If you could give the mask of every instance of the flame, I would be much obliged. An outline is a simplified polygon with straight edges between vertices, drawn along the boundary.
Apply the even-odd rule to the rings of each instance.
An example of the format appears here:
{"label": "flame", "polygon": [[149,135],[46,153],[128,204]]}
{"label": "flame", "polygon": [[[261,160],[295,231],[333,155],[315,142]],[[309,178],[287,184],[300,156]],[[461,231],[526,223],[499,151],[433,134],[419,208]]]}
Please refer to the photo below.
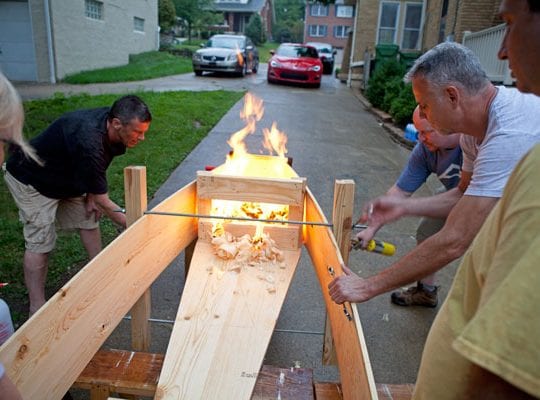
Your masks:
{"label": "flame", "polygon": [[242,157],[247,154],[247,152],[244,141],[247,136],[254,133],[256,128],[256,123],[261,119],[264,114],[263,101],[247,92],[244,102],[244,106],[240,113],[240,118],[246,122],[246,126],[231,136],[227,143],[233,148],[233,155],[236,157]]}
{"label": "flame", "polygon": [[[263,128],[264,138],[263,147],[269,151],[270,156],[255,155],[248,153],[244,140],[251,134],[255,133],[257,122],[261,120],[264,114],[263,100],[247,92],[244,101],[244,105],[240,113],[240,118],[245,121],[246,126],[232,135],[227,142],[233,150],[227,157],[225,164],[213,170],[214,174],[239,175],[257,177],[271,177],[288,178],[296,176],[293,170],[287,166],[286,150],[287,138],[286,134],[278,130],[276,122],[272,124],[271,129]],[[212,199],[211,213],[215,215],[270,220],[288,221],[289,205],[245,202]],[[224,233],[222,220],[213,220],[213,227],[212,232],[215,237]],[[255,222],[257,229],[256,237],[261,237],[263,233],[263,226],[261,222]],[[240,223],[253,224],[254,222],[243,221]],[[272,156],[275,152],[279,157]]]}
{"label": "flame", "polygon": [[238,48],[238,44],[236,44],[236,52],[238,63],[241,66],[243,66],[244,62],[244,57],[239,47]]}
{"label": "flame", "polygon": [[286,145],[288,140],[286,135],[282,132],[278,130],[276,122],[272,123],[271,131],[266,128],[263,129],[264,136],[264,140],[263,144],[266,149],[271,153],[268,154],[272,155],[274,151],[280,157],[284,157],[287,152]]}

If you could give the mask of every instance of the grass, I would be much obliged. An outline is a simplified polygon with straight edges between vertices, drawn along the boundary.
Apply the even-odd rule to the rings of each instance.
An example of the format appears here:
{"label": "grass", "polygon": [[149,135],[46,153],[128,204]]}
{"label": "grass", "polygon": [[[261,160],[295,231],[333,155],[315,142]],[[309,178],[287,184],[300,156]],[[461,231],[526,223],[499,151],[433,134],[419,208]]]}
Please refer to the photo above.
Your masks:
{"label": "grass", "polygon": [[164,76],[180,74],[192,72],[192,63],[191,58],[179,57],[165,52],[153,51],[130,56],[129,64],[124,66],[114,67],[82,72],[72,75],[66,76],[62,81],[73,84],[106,83],[124,81],[135,81],[155,78]]}
{"label": "grass", "polygon": [[[123,168],[128,165],[145,165],[147,169],[147,182],[149,199],[178,165],[233,105],[244,95],[240,92],[215,91],[213,92],[171,92],[157,93],[149,92],[137,93],[148,105],[154,117],[144,142],[133,149],[129,149],[125,155],[115,158],[107,172],[110,197],[118,204],[123,205]],[[0,289],[1,296],[11,306],[15,324],[18,325],[26,319],[27,312],[26,291],[23,278],[22,261],[24,250],[24,242],[22,234],[22,226],[18,220],[18,211],[2,179],[0,179],[0,269],[0,282],[10,282],[7,287]],[[25,102],[25,135],[30,138],[38,134],[60,115],[74,109],[110,106],[118,95],[102,95],[96,96],[82,95],[67,97],[56,95],[53,99]],[[57,290],[87,262],[87,256],[76,233],[60,233],[56,247],[50,258],[46,290],[49,295]],[[104,246],[117,236],[117,232],[112,223],[106,217],[101,224]]]}
{"label": "grass", "polygon": [[257,46],[259,51],[259,59],[260,63],[267,63],[271,56],[272,55],[268,52],[273,49],[274,51],[279,45],[279,43],[270,42],[266,42],[266,43],[260,46]]}

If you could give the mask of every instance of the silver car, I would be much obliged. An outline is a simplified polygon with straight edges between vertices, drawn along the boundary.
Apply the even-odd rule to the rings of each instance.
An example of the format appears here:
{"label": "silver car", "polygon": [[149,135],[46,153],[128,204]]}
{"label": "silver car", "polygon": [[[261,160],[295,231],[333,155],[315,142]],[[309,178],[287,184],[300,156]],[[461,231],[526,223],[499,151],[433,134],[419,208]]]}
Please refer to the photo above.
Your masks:
{"label": "silver car", "polygon": [[225,35],[219,34],[211,37],[208,41],[204,48],[197,50],[193,55],[192,60],[193,68],[195,75],[201,76],[204,71],[235,73],[244,77],[250,71],[257,74],[259,63],[259,57],[257,49],[248,37],[241,35]]}

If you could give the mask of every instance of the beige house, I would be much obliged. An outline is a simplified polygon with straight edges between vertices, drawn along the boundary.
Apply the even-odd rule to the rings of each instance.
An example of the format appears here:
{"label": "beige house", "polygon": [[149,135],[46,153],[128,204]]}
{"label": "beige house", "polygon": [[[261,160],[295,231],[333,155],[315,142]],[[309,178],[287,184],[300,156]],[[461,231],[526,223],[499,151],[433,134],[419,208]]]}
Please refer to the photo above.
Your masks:
{"label": "beige house", "polygon": [[158,0],[26,0],[10,1],[0,0],[0,69],[9,79],[18,81],[55,82],[67,75],[82,71],[127,64],[129,55],[159,49]]}
{"label": "beige house", "polygon": [[366,50],[373,58],[375,54],[375,47],[379,44],[394,44],[399,46],[401,52],[422,52],[445,40],[453,40],[461,43],[464,32],[469,31],[475,32],[501,23],[497,11],[501,0],[356,0],[357,13],[349,49],[353,49],[352,57],[345,60],[342,68],[344,72],[348,71],[350,61],[355,65],[359,64],[364,58]]}

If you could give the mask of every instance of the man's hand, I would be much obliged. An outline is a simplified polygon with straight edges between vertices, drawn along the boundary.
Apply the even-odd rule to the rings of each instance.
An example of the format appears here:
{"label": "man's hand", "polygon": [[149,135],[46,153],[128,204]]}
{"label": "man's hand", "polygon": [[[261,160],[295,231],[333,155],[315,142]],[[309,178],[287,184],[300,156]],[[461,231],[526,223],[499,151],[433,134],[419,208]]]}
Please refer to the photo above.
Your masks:
{"label": "man's hand", "polygon": [[86,215],[88,219],[93,213],[96,221],[100,219],[103,214],[101,210],[97,205],[95,201],[94,195],[90,194],[87,194],[85,199],[85,203]]}
{"label": "man's hand", "polygon": [[335,278],[328,286],[330,296],[335,303],[340,304],[344,303],[345,301],[359,303],[369,300],[372,296],[369,295],[367,281],[361,278],[343,264],[342,267],[344,274]]}
{"label": "man's hand", "polygon": [[[400,197],[386,195],[370,201],[363,209],[363,213],[359,221],[361,223],[366,223],[368,228],[356,236],[361,239],[371,239],[382,226],[386,224],[397,220],[406,214],[406,210],[404,204],[408,199]],[[359,236],[363,233],[362,237]]]}

